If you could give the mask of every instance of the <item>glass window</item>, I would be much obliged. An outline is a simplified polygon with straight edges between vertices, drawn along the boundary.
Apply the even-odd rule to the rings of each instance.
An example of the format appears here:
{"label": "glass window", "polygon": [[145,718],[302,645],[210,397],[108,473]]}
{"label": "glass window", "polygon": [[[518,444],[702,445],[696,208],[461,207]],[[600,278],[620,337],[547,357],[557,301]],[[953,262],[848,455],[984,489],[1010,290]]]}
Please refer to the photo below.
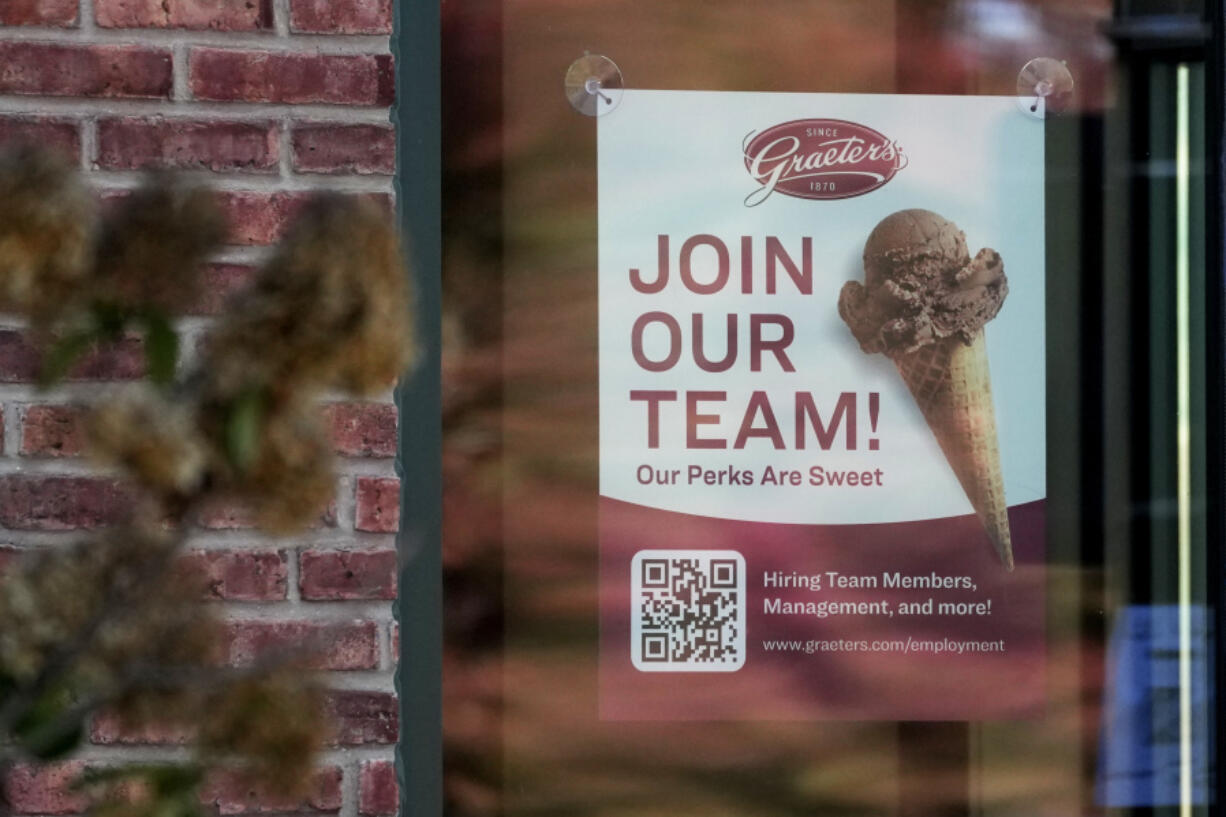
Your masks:
{"label": "glass window", "polygon": [[[1220,258],[1214,40],[1203,3],[1165,0],[830,0],[821,2],[477,0],[442,6],[442,371],[443,793],[447,815],[1029,815],[1207,813],[1213,788],[1211,759],[1221,470]],[[915,350],[958,339],[935,367],[943,381],[976,377],[962,355],[984,334],[994,393],[970,411],[957,433],[996,440],[996,473],[940,436],[953,408],[927,409],[914,383]],[[875,493],[817,493],[810,471],[786,466],[775,498],[728,486],[734,471],[794,462],[804,442],[808,461]],[[936,305],[884,315],[884,279],[908,274]],[[689,155],[727,134],[736,145],[726,168]],[[401,667],[406,684],[437,669],[407,650]],[[865,287],[868,306],[835,307],[845,281]],[[650,607],[671,622],[662,642],[643,634]],[[428,615],[430,598],[405,593],[401,618]],[[838,361],[825,342],[866,373],[837,381]],[[407,775],[421,756],[407,723]],[[807,604],[789,617],[771,613],[771,602]],[[795,318],[822,297],[823,318]],[[876,469],[908,488],[873,485]],[[736,187],[735,207],[708,202]],[[790,373],[824,371],[799,388]],[[728,472],[710,464],[716,440]]]}

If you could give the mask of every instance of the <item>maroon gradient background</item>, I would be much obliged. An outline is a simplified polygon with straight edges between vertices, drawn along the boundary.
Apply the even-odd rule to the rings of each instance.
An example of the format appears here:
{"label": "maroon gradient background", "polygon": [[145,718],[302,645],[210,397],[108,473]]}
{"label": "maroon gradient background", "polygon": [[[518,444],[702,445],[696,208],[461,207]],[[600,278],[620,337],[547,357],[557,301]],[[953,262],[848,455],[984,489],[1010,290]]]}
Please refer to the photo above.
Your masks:
{"label": "maroon gradient background", "polygon": [[[729,521],[652,509],[602,497],[600,502],[601,580],[600,716],[612,720],[991,720],[1029,718],[1041,713],[1044,695],[1044,576],[1045,500],[1010,508],[1017,566],[1012,574],[1004,571],[975,515],[891,524],[820,526]],[[633,555],[643,549],[729,549],[741,552],[747,565],[747,655],[744,667],[735,672],[643,673],[633,667],[630,657],[630,566]],[[765,614],[763,601],[768,596],[790,601],[889,601],[895,610],[899,602],[969,602],[992,601],[990,615],[829,616]],[[917,576],[969,576],[979,589],[831,589],[823,579],[822,590],[763,588],[763,574],[768,571],[876,576],[888,571]],[[992,653],[831,651],[766,651],[763,640],[905,641],[910,637],[918,640],[1005,641],[1005,651]]]}

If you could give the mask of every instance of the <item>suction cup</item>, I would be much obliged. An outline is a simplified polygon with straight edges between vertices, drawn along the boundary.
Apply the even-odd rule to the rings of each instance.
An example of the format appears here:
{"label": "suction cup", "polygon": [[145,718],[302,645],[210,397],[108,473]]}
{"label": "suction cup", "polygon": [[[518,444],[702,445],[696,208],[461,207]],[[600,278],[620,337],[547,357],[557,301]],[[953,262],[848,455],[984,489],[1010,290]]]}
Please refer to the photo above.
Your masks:
{"label": "suction cup", "polygon": [[601,116],[614,110],[621,99],[623,88],[622,74],[616,64],[604,56],[588,54],[574,61],[567,70],[564,85],[567,98],[574,109],[587,116]]}
{"label": "suction cup", "polygon": [[1074,78],[1064,62],[1051,58],[1036,58],[1028,62],[1019,73],[1017,81],[1017,103],[1024,113],[1039,119],[1045,118],[1048,114],[1061,112],[1069,108],[1074,100]]}

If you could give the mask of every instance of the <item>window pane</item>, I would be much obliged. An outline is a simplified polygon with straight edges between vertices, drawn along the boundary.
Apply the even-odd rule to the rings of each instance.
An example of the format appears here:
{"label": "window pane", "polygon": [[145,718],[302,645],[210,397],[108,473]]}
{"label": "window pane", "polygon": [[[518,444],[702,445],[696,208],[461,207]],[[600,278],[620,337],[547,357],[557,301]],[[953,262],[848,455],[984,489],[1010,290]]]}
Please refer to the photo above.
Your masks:
{"label": "window pane", "polygon": [[[1206,810],[1212,714],[1210,540],[1219,474],[1206,449],[1218,439],[1215,393],[1218,270],[1207,270],[1206,196],[1216,183],[1207,157],[1206,123],[1222,111],[1208,106],[1203,51],[1187,37],[1141,43],[1154,14],[1199,17],[1199,4],[961,0],[869,0],[756,4],[723,0],[444,3],[444,196],[445,784],[450,815],[1101,814]],[[630,590],[645,599],[673,556],[633,557],[637,542],[685,541],[716,605],[738,593],[763,606],[762,548],[729,541],[736,500],[708,514],[722,523],[700,528],[701,514],[662,516],[613,505],[601,467],[633,446],[610,439],[601,394],[612,360],[632,360],[630,342],[611,353],[600,332],[619,314],[601,282],[613,230],[650,239],[640,275],[660,275],[655,224],[684,223],[723,170],[612,162],[613,138],[671,145],[663,131],[711,128],[739,106],[795,104],[783,94],[817,94],[838,110],[894,111],[903,132],[953,134],[941,178],[923,187],[919,160],[856,198],[809,186],[771,196],[808,206],[813,219],[768,248],[769,225],[748,208],[685,252],[681,232],[658,246],[677,277],[687,258],[728,259],[728,270],[745,270],[742,250],[781,287],[803,287],[807,237],[818,276],[840,257],[839,282],[861,278],[864,234],[840,235],[841,214],[914,188],[921,203],[983,201],[960,217],[970,260],[981,247],[1001,251],[1012,292],[987,332],[1001,433],[1028,421],[1043,431],[1004,452],[1039,464],[1032,518],[1011,481],[1006,527],[1042,526],[1008,573],[956,464],[938,474],[964,510],[906,517],[939,520],[934,548],[974,535],[993,587],[969,599],[998,606],[972,614],[1016,650],[1001,664],[964,655],[971,638],[919,608],[915,632],[937,633],[946,655],[828,653],[829,633],[858,644],[862,617],[789,624],[797,660],[765,659],[754,613],[706,628],[699,639],[747,628],[746,661],[722,680],[692,664],[646,683],[657,643],[631,640]],[[563,93],[567,66],[586,54],[609,58],[625,78],[620,105],[656,104],[646,91],[696,91],[625,131],[574,110]],[[1018,95],[1019,75],[1034,58],[1054,58],[1076,86],[1045,119]],[[797,565],[873,565],[872,576],[890,572],[847,545],[842,538],[828,561],[813,563],[803,542],[780,562],[779,575],[808,575]],[[1043,269],[1032,339],[998,343],[1027,298],[1025,257]],[[833,525],[852,507],[824,509],[818,521],[785,502],[772,510],[797,530]],[[897,544],[906,575],[958,577],[903,540]],[[675,397],[635,397],[636,423],[655,410],[663,422]],[[1029,398],[1007,374],[1037,348]],[[1019,214],[1028,243],[1004,229],[988,234],[996,212]],[[740,427],[760,432],[750,445],[771,444],[770,426],[760,412]],[[975,128],[1007,114],[1015,124],[987,140]],[[887,359],[880,394],[907,393]],[[863,121],[811,113],[814,130]],[[661,433],[702,435],[679,414]],[[871,425],[867,392],[855,415],[865,436]],[[912,405],[917,441],[933,425]],[[865,644],[908,643],[905,628]],[[676,328],[690,356],[690,311]],[[889,600],[945,602],[939,591]],[[618,193],[642,184],[642,207]],[[644,340],[643,360],[668,357]],[[942,469],[951,454],[926,441]],[[1018,204],[1032,190],[1040,217]],[[975,193],[990,177],[1009,189]],[[610,561],[610,536],[628,544]],[[827,407],[809,415],[834,427]],[[666,475],[647,494],[672,490]],[[607,174],[630,167],[620,186]],[[747,182],[745,155],[734,169]]]}

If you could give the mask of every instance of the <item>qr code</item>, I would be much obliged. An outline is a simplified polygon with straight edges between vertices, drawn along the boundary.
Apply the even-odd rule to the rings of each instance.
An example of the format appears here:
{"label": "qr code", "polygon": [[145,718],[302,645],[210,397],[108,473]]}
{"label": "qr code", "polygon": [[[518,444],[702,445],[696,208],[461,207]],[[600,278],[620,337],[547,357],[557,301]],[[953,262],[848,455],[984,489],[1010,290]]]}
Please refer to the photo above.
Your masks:
{"label": "qr code", "polygon": [[746,649],[745,560],[740,553],[728,550],[644,550],[635,554],[632,561],[632,604],[631,651],[633,664],[638,670],[648,672],[732,672],[744,666]]}

